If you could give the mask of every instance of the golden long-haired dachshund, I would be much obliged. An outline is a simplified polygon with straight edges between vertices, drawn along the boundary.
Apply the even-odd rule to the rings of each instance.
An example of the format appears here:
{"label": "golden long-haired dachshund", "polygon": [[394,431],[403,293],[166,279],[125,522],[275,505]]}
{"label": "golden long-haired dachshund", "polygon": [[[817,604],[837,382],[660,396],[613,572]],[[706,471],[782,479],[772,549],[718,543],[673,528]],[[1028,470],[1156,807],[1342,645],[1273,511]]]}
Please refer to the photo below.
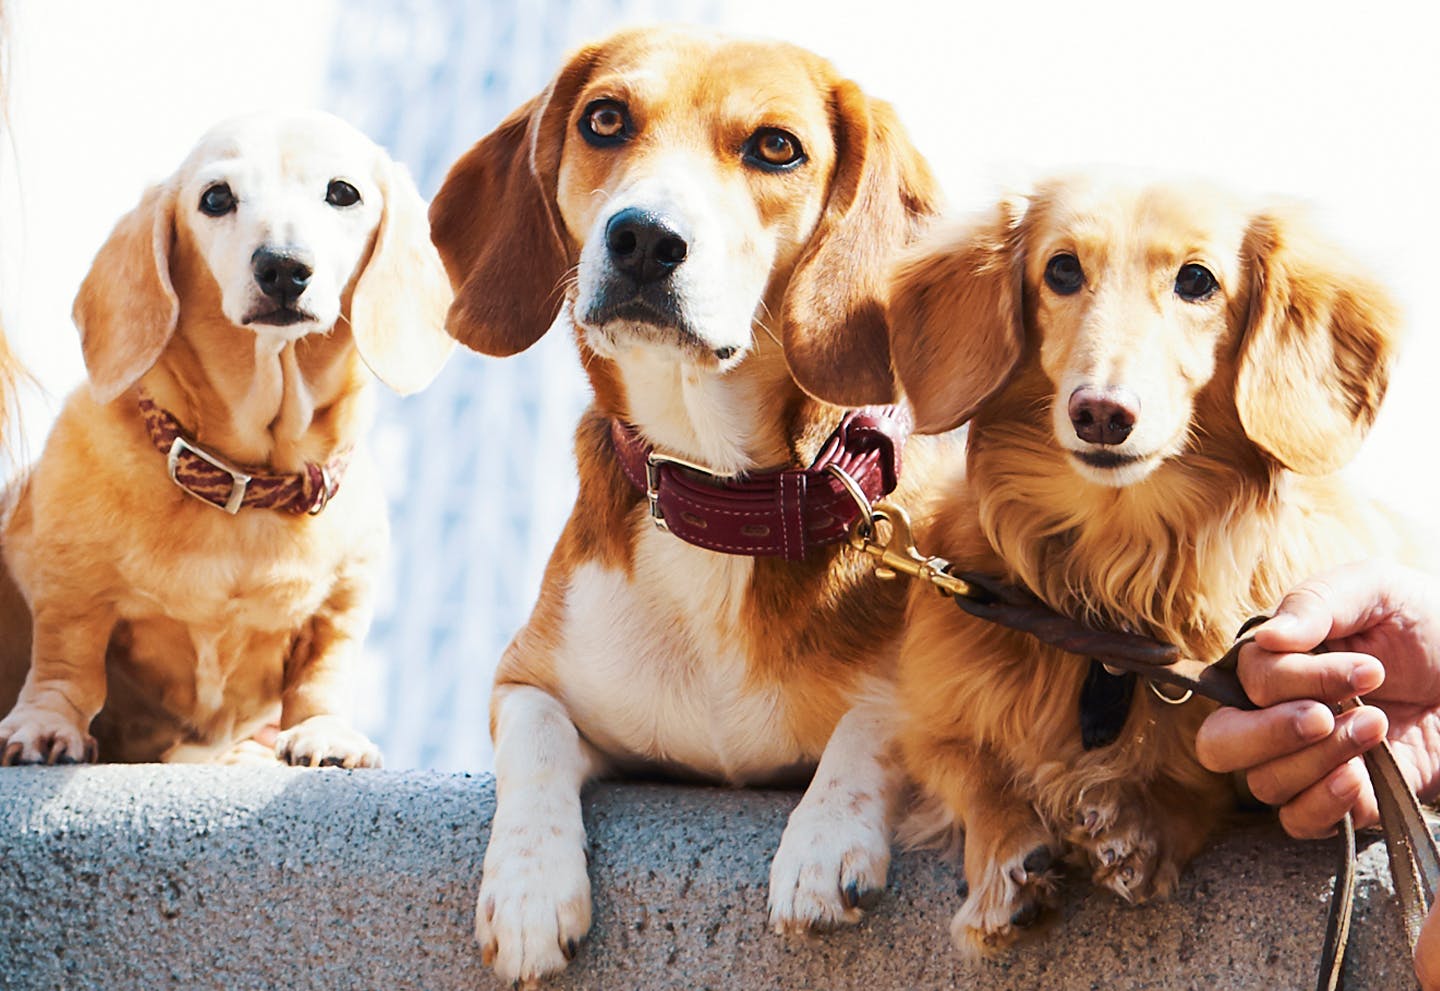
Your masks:
{"label": "golden long-haired dachshund", "polygon": [[[849,406],[889,402],[893,390],[883,306],[888,261],[936,209],[933,179],[888,106],[869,98],[818,57],[794,47],[647,28],[581,49],[548,86],[457,162],[432,204],[432,233],[458,292],[447,326],[463,344],[495,356],[524,350],[555,324],[573,331],[595,395],[575,435],[580,488],[573,513],[551,557],[535,611],[501,659],[491,708],[498,795],[477,909],[477,940],[503,980],[530,980],[562,968],[591,923],[580,788],[600,775],[645,770],[739,785],[814,780],[789,821],[771,870],[770,920],[780,931],[801,931],[855,921],[883,887],[890,855],[892,811],[901,779],[883,712],[903,608],[903,593],[875,579],[869,563],[845,545],[838,514],[856,511],[835,478],[806,468],[837,455],[860,422],[809,394],[817,390]],[[930,459],[923,441],[905,447],[901,494],[918,500]]]}
{"label": "golden long-haired dachshund", "polygon": [[191,760],[222,756],[271,722],[280,724],[274,753],[294,764],[378,765],[376,747],[339,716],[348,664],[369,624],[371,589],[387,534],[382,487],[362,442],[372,370],[401,392],[418,389],[436,374],[452,346],[442,327],[451,292],[428,234],[424,204],[405,172],[356,130],[326,114],[241,117],[209,132],[172,177],[148,190],[100,249],[74,304],[89,381],[68,398],[39,461],[22,484],[4,534],[4,560],[34,614],[33,642],[6,629],[0,659],[0,712],[14,705],[0,725],[2,763]]}
{"label": "golden long-haired dachshund", "polygon": [[[1219,659],[1246,618],[1274,607],[1288,587],[1328,565],[1367,555],[1399,554],[1398,535],[1383,512],[1352,494],[1334,473],[1355,454],[1383,398],[1395,347],[1397,314],[1384,292],[1286,210],[1258,209],[1199,185],[1151,185],[1078,177],[1047,182],[1026,200],[1004,204],[989,219],[948,231],[904,258],[893,285],[890,314],[895,365],[923,432],[970,423],[966,475],[947,490],[927,551],[1026,586],[1053,608],[1102,629],[1140,633],[1177,644],[1196,659]],[[1063,858],[1091,871],[1094,882],[1133,902],[1165,894],[1233,804],[1229,782],[1202,769],[1195,756],[1195,730],[1213,705],[1197,697],[1175,704],[1096,665],[964,614],[950,602],[919,588],[901,649],[902,753],[929,807],[915,822],[962,829],[968,893],[951,930],[960,948],[981,952],[1004,946],[1045,914]]]}

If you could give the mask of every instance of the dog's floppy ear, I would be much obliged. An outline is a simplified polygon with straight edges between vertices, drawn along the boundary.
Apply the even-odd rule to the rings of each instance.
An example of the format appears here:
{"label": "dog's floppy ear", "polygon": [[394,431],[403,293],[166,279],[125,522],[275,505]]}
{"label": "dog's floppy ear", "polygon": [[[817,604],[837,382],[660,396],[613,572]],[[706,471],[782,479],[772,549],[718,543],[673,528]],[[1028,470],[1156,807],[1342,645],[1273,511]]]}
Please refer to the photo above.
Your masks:
{"label": "dog's floppy ear", "polygon": [[81,335],[81,346],[93,394],[100,403],[108,403],[124,393],[152,367],[164,351],[178,324],[179,302],[170,274],[170,256],[174,239],[176,189],[170,182],[149,188],[133,211],[122,217],[100,249],[77,294],[72,313]]}
{"label": "dog's floppy ear", "polygon": [[497,357],[515,354],[533,345],[553,323],[562,302],[561,280],[572,263],[572,250],[557,211],[556,192],[561,152],[574,99],[598,60],[600,48],[592,46],[576,53],[544,92],[518,109],[455,163],[430,206],[431,235],[457,293],[445,324],[450,334],[469,348]]}
{"label": "dog's floppy ear", "polygon": [[894,392],[885,315],[889,268],[893,253],[913,239],[926,220],[938,210],[939,195],[934,179],[919,152],[914,149],[889,104],[867,98],[853,82],[839,81],[834,90],[832,108],[837,160],[824,212],[787,286],[783,312],[783,346],[791,373],[804,389],[822,399],[847,407],[890,402]]}
{"label": "dog's floppy ear", "polygon": [[350,306],[350,320],[357,349],[371,371],[398,394],[405,395],[424,389],[440,371],[455,343],[443,330],[452,294],[447,276],[429,236],[426,207],[406,169],[379,154],[376,175],[384,200],[381,221],[370,256],[356,283]]}
{"label": "dog's floppy ear", "polygon": [[1249,438],[1283,465],[1302,474],[1317,475],[1335,471],[1353,456],[1374,420],[1384,396],[1398,339],[1399,313],[1386,292],[1289,216],[1263,213],[1251,222],[1243,250],[1249,271],[1250,305],[1244,336],[1240,343],[1235,398],[1240,420]]}
{"label": "dog's floppy ear", "polygon": [[890,344],[896,375],[912,407],[918,433],[940,433],[966,422],[984,401],[1003,386],[1017,365],[1024,343],[1022,288],[1023,259],[1021,241],[1023,226],[1019,207],[1006,201],[991,218],[939,233],[907,254],[896,264],[889,300]]}

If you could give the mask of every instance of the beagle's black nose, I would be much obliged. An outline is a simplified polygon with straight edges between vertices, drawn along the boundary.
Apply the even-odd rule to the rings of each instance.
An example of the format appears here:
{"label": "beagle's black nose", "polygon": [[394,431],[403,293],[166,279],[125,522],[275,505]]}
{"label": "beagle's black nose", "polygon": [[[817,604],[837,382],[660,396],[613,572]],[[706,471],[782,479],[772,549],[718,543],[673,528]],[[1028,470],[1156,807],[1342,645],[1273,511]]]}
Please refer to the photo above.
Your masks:
{"label": "beagle's black nose", "polygon": [[661,216],[635,208],[627,208],[615,214],[606,226],[606,245],[613,264],[618,271],[631,277],[640,285],[661,281],[684,261],[688,252],[687,242],[671,223]]}
{"label": "beagle's black nose", "polygon": [[251,261],[255,280],[264,294],[284,305],[292,303],[306,290],[313,273],[313,262],[307,253],[294,250],[276,250],[262,247],[254,252]]}
{"label": "beagle's black nose", "polygon": [[1085,385],[1072,393],[1068,405],[1068,413],[1077,437],[1086,442],[1105,445],[1119,445],[1127,439],[1138,419],[1139,411],[1139,399],[1130,390],[1122,388],[1101,389]]}

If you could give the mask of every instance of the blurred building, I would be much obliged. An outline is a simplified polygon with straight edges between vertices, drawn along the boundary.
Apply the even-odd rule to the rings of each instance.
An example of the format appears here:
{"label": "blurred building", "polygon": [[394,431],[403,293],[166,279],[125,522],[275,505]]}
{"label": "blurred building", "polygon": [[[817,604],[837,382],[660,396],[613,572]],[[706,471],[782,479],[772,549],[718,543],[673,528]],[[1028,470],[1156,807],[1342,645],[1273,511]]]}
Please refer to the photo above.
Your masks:
{"label": "blurred building", "polygon": [[[495,665],[508,640],[530,614],[546,560],[573,503],[576,486],[571,434],[589,395],[569,334],[554,334],[519,356],[498,361],[460,349],[431,388],[407,400],[383,394],[372,441],[389,485],[393,552],[367,651],[368,684],[358,693],[363,727],[381,744],[388,766],[471,770],[489,767],[488,698]],[[528,4],[472,3],[461,0],[363,1],[345,3],[334,26],[328,105],[408,164],[424,196],[433,196],[450,164],[513,109],[545,87],[568,50],[598,33],[591,25],[613,26],[645,12],[634,0],[553,0]],[[667,4],[666,18],[701,19],[704,3]]]}

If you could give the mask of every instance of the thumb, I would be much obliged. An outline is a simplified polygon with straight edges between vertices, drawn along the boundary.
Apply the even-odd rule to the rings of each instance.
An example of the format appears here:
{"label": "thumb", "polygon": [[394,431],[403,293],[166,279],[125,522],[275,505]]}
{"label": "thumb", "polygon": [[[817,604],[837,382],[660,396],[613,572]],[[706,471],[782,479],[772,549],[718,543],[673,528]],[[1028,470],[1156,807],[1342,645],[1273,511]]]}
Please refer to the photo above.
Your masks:
{"label": "thumb", "polygon": [[1334,587],[1324,578],[1309,579],[1284,596],[1272,617],[1254,629],[1255,642],[1262,648],[1272,652],[1307,652],[1319,646],[1330,634],[1334,617]]}

